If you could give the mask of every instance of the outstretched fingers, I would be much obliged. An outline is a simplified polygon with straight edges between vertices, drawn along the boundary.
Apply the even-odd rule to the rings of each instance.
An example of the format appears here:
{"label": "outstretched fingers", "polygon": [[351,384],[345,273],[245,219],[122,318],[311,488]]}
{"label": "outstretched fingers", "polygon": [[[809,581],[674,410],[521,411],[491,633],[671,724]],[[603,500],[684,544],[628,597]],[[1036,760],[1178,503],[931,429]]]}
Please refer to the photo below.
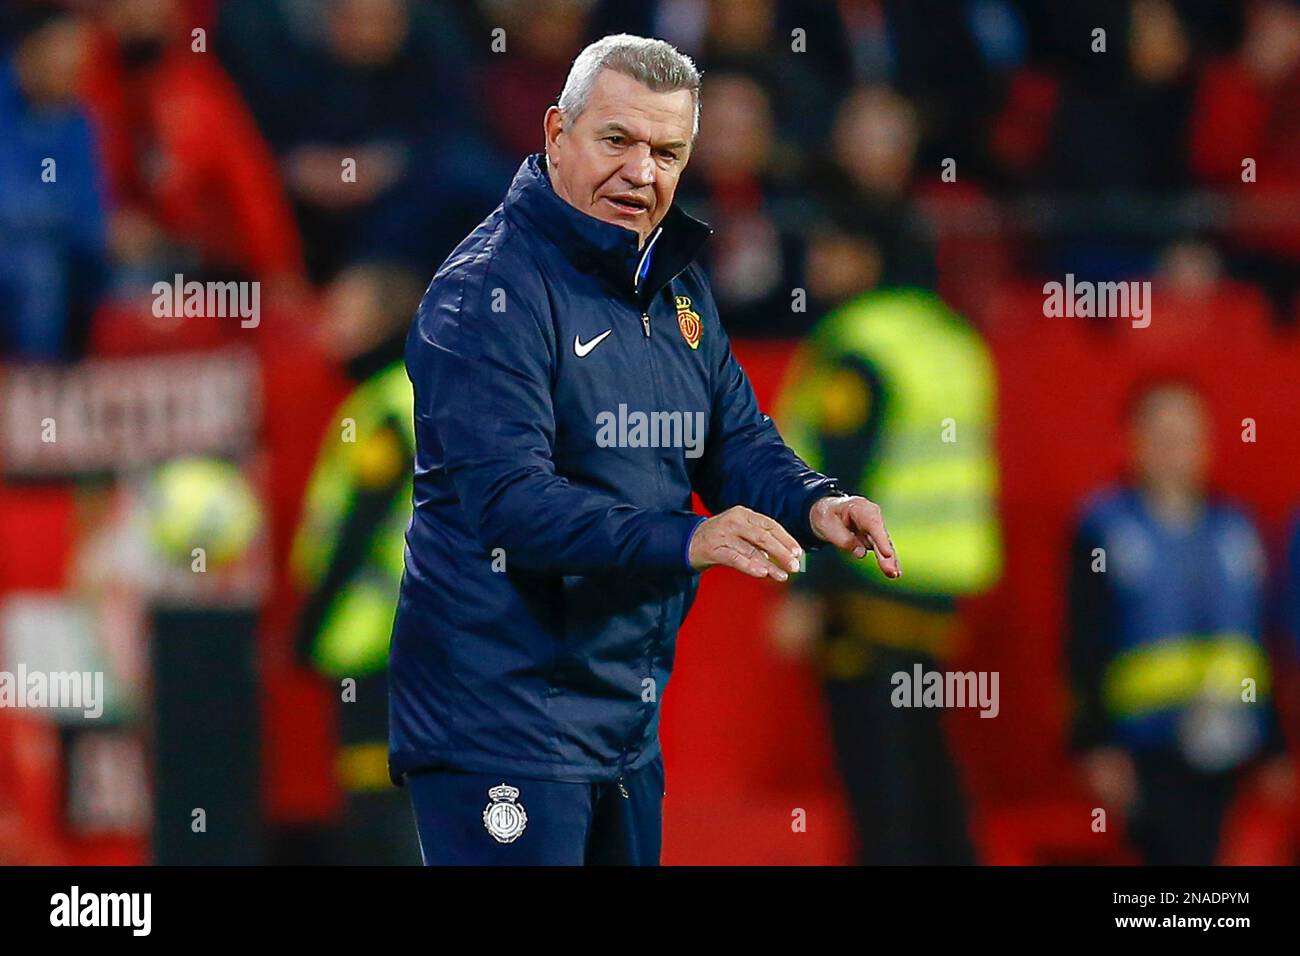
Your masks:
{"label": "outstretched fingers", "polygon": [[901,576],[901,568],[879,506],[867,500],[854,503],[849,514],[849,519],[854,528],[854,532],[864,550],[858,556],[865,556],[865,550],[874,550],[878,566],[888,577],[895,578]]}

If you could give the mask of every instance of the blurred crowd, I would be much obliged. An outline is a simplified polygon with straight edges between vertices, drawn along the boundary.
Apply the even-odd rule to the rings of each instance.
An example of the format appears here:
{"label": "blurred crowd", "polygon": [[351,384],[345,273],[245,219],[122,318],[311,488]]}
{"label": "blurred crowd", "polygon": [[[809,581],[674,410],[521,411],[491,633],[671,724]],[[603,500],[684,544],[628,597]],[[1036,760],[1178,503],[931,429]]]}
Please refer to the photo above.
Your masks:
{"label": "blurred crowd", "polygon": [[[875,285],[942,285],[945,296],[977,320],[991,280],[1074,271],[1097,280],[1165,272],[1180,282],[1206,283],[1225,273],[1260,285],[1279,324],[1292,322],[1300,253],[1300,8],[1287,0],[1106,0],[1076,5],[1017,0],[664,0],[631,5],[599,0],[92,0],[14,0],[0,23],[0,348],[13,358],[70,359],[93,347],[95,314],[103,302],[127,299],[161,276],[260,279],[273,300],[322,292],[321,345],[340,358],[365,352],[407,320],[411,300],[454,244],[497,202],[522,156],[541,147],[540,115],[557,95],[574,51],[591,38],[617,30],[663,36],[696,58],[707,79],[702,134],[680,201],[716,227],[708,265],[731,331],[743,335],[799,335],[828,306]],[[790,308],[793,289],[807,290],[807,308]]]}

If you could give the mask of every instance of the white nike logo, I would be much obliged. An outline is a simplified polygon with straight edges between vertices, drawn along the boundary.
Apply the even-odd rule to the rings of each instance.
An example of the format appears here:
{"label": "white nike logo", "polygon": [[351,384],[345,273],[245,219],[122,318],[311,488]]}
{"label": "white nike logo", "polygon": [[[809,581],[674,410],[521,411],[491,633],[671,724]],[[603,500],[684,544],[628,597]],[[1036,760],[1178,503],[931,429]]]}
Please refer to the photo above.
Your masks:
{"label": "white nike logo", "polygon": [[587,343],[581,343],[579,336],[575,335],[574,344],[574,350],[576,355],[580,358],[585,357],[608,336],[612,333],[612,329],[609,329],[599,335]]}

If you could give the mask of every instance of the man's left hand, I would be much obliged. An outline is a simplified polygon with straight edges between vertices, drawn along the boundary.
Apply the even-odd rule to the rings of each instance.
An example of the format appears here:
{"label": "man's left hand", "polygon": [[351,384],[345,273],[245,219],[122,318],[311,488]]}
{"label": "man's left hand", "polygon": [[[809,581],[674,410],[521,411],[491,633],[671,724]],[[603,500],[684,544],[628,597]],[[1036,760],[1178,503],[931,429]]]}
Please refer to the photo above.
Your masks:
{"label": "man's left hand", "polygon": [[902,571],[884,522],[881,510],[877,504],[860,496],[845,497],[825,497],[815,501],[810,514],[810,524],[817,537],[853,554],[856,558],[863,558],[868,551],[874,551],[881,571],[889,578],[901,578]]}

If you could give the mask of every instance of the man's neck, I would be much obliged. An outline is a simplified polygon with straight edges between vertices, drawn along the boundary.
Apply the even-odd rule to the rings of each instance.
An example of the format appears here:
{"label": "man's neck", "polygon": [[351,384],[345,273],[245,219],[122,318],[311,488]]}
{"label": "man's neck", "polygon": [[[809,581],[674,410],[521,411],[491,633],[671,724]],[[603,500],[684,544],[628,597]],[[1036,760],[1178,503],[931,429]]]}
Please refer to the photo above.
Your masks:
{"label": "man's neck", "polygon": [[1163,487],[1149,484],[1142,487],[1142,493],[1151,511],[1161,523],[1168,527],[1183,528],[1190,526],[1199,518],[1204,502],[1203,496],[1199,491],[1191,489]]}

